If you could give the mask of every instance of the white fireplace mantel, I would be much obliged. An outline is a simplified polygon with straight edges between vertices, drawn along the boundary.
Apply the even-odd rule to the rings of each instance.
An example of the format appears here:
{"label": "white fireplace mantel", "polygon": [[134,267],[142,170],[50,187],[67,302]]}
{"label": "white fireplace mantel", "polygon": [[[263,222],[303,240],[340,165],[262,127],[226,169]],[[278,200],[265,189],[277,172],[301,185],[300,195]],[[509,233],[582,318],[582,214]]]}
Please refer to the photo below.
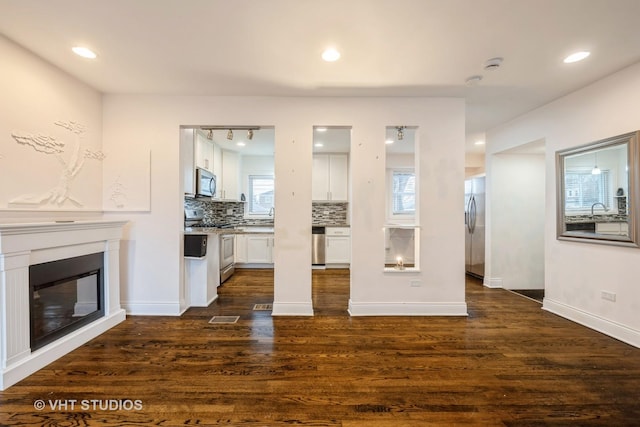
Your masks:
{"label": "white fireplace mantel", "polygon": [[[87,220],[77,221],[0,224],[0,391],[5,389],[116,325],[125,319],[125,310],[120,307],[119,288],[119,250],[123,227],[127,221]],[[41,263],[100,252],[104,252],[104,276],[105,316],[33,352],[30,347],[29,304],[29,266]]]}

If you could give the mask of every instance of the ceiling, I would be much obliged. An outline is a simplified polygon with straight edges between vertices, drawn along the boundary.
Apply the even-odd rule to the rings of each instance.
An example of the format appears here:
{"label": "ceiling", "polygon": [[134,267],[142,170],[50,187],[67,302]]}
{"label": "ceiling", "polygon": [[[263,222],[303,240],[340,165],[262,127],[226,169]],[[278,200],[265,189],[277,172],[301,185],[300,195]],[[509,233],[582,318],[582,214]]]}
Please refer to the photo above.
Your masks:
{"label": "ceiling", "polygon": [[[104,93],[129,94],[293,96],[423,96],[465,97],[467,108],[467,152],[482,151],[474,142],[485,137],[483,132],[634,63],[640,61],[639,0],[210,0],[0,0],[0,33]],[[69,48],[83,44],[97,52],[97,60],[77,58]],[[577,50],[591,50],[591,57],[575,64],[564,64],[561,59]],[[319,56],[327,46],[336,47],[343,55],[337,62],[326,63]],[[486,60],[503,56],[503,66],[493,71],[483,70]],[[475,86],[467,86],[464,81],[474,74],[484,78]]]}

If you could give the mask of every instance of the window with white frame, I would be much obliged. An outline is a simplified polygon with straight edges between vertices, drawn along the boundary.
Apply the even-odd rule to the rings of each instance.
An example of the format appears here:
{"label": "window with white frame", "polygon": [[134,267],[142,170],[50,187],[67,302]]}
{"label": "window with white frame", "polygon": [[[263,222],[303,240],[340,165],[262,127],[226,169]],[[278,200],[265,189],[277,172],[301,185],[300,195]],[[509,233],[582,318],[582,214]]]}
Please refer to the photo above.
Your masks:
{"label": "window with white frame", "polygon": [[600,174],[594,174],[589,170],[579,171],[566,171],[565,176],[565,210],[570,211],[583,211],[590,210],[594,203],[603,203],[607,208],[611,208],[613,200],[610,188],[610,170],[602,170]]}
{"label": "window with white frame", "polygon": [[392,215],[415,215],[416,187],[415,172],[412,170],[392,170]]}
{"label": "window with white frame", "polygon": [[248,191],[249,195],[248,200],[248,208],[247,213],[250,215],[268,215],[273,212],[274,204],[274,179],[273,175],[248,175]]}

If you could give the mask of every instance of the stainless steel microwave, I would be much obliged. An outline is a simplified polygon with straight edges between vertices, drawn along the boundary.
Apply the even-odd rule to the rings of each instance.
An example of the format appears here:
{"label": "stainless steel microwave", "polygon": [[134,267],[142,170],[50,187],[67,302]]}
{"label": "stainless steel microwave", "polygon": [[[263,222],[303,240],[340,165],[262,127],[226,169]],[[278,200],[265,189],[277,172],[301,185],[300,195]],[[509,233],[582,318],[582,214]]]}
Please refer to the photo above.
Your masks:
{"label": "stainless steel microwave", "polygon": [[210,197],[214,198],[216,195],[216,176],[210,172],[204,169],[200,168],[196,168],[196,197]]}

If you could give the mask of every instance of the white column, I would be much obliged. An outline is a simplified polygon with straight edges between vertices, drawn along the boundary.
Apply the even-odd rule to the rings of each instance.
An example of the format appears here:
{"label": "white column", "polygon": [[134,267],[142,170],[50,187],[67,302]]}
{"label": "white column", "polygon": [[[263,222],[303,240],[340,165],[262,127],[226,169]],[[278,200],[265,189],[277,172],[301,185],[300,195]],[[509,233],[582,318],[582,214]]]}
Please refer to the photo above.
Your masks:
{"label": "white column", "polygon": [[2,369],[30,355],[29,281],[29,265],[30,251],[0,254],[0,305],[3,309],[0,315],[0,360]]}

